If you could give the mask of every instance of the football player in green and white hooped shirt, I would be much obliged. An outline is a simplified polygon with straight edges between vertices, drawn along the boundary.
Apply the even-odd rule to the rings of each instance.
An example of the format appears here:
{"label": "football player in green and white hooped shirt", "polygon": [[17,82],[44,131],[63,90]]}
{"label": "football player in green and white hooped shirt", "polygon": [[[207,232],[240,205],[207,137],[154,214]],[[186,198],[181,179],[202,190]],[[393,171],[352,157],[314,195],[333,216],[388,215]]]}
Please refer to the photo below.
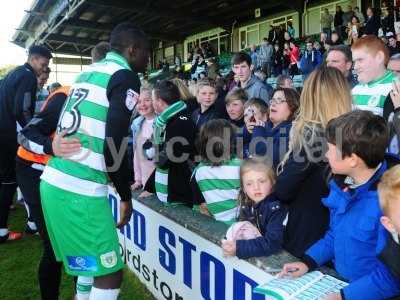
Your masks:
{"label": "football player in green and white hooped shirt", "polygon": [[129,221],[132,211],[131,192],[129,182],[127,159],[124,140],[128,135],[130,118],[138,97],[140,82],[137,72],[143,72],[148,64],[149,50],[149,43],[144,33],[131,23],[122,23],[115,27],[110,36],[111,51],[107,54],[105,59],[92,65],[78,76],[71,89],[60,117],[57,134],[80,139],[81,151],[68,159],[57,157],[51,159],[43,172],[41,186],[42,207],[48,231],[57,260],[62,261],[68,275],[94,277],[94,284],[89,296],[91,300],[117,300],[122,279],[122,269],[124,265],[119,254],[119,245],[114,223],[107,197],[107,185],[111,180],[121,198],[120,217],[119,228]]}
{"label": "football player in green and white hooped shirt", "polygon": [[389,53],[385,44],[377,36],[368,35],[357,40],[352,46],[352,54],[354,65],[354,69],[358,77],[359,83],[352,89],[353,101],[353,108],[356,109],[368,110],[377,115],[383,116],[387,120],[394,109],[393,104],[390,98],[390,92],[393,88],[393,82],[396,78],[395,74],[391,71],[387,70],[386,66],[389,59]]}
{"label": "football player in green and white hooped shirt", "polygon": [[240,170],[241,160],[235,156],[236,130],[230,122],[222,119],[216,119],[205,123],[201,129],[199,139],[199,150],[202,160],[196,168],[192,177],[191,185],[195,204],[200,204],[200,212],[209,214],[217,220],[230,224],[236,221],[239,212],[237,199],[239,194],[240,186]]}

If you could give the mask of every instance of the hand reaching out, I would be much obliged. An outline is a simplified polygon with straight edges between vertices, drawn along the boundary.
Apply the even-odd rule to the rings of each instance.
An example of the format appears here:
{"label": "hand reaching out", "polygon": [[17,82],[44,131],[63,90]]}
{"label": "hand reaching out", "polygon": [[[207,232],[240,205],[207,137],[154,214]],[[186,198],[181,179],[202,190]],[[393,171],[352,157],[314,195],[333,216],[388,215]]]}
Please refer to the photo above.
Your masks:
{"label": "hand reaching out", "polygon": [[235,256],[236,254],[236,241],[231,241],[224,239],[220,241],[222,246],[224,256]]}

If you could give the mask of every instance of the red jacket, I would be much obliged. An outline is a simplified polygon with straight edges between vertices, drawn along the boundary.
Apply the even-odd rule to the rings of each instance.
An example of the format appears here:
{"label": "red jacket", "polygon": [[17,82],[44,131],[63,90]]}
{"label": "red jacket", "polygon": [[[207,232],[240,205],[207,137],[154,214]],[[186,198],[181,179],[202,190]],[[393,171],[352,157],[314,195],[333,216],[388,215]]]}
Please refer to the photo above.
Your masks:
{"label": "red jacket", "polygon": [[299,48],[295,46],[294,48],[290,49],[290,64],[295,64],[299,61],[300,53]]}

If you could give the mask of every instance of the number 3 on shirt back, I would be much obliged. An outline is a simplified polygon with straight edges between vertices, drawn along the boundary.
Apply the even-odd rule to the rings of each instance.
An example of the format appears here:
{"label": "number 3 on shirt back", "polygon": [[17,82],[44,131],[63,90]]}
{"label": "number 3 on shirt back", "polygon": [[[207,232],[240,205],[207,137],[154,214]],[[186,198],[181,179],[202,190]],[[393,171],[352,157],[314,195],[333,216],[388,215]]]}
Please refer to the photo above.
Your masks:
{"label": "number 3 on shirt back", "polygon": [[57,130],[58,133],[65,131],[67,136],[76,133],[80,125],[81,121],[81,114],[79,110],[79,106],[83,100],[85,100],[90,90],[81,88],[72,89],[69,94],[68,98],[61,114]]}

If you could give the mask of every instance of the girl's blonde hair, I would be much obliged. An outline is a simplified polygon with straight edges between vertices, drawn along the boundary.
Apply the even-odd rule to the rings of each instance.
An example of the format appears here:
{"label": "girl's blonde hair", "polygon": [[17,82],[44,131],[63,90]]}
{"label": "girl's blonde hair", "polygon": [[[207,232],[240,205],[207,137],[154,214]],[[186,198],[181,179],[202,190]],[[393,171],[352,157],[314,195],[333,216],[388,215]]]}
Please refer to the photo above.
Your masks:
{"label": "girl's blonde hair", "polygon": [[153,88],[153,87],[149,82],[145,81],[144,80],[141,84],[140,91],[140,93],[147,92],[151,93],[149,94],[151,95]]}
{"label": "girl's blonde hair", "polygon": [[335,68],[323,66],[311,73],[305,82],[300,98],[300,106],[291,130],[290,135],[289,149],[279,167],[278,166],[279,174],[291,154],[295,155],[299,155],[302,150],[304,150],[309,161],[312,161],[313,148],[317,141],[321,141],[321,137],[324,137],[324,133],[327,123],[332,119],[351,111],[351,106],[352,100],[349,86],[347,81],[340,71]]}
{"label": "girl's blonde hair", "polygon": [[256,157],[252,157],[244,160],[241,165],[240,170],[240,189],[238,199],[240,211],[239,213],[239,217],[242,221],[242,212],[243,208],[248,207],[253,205],[253,201],[244,193],[243,178],[244,174],[250,171],[264,172],[267,176],[267,178],[271,181],[271,185],[274,186],[276,181],[276,175],[271,162],[262,157]]}
{"label": "girl's blonde hair", "polygon": [[182,101],[186,101],[194,97],[187,86],[186,85],[184,81],[178,78],[174,78],[170,80],[178,87]]}

